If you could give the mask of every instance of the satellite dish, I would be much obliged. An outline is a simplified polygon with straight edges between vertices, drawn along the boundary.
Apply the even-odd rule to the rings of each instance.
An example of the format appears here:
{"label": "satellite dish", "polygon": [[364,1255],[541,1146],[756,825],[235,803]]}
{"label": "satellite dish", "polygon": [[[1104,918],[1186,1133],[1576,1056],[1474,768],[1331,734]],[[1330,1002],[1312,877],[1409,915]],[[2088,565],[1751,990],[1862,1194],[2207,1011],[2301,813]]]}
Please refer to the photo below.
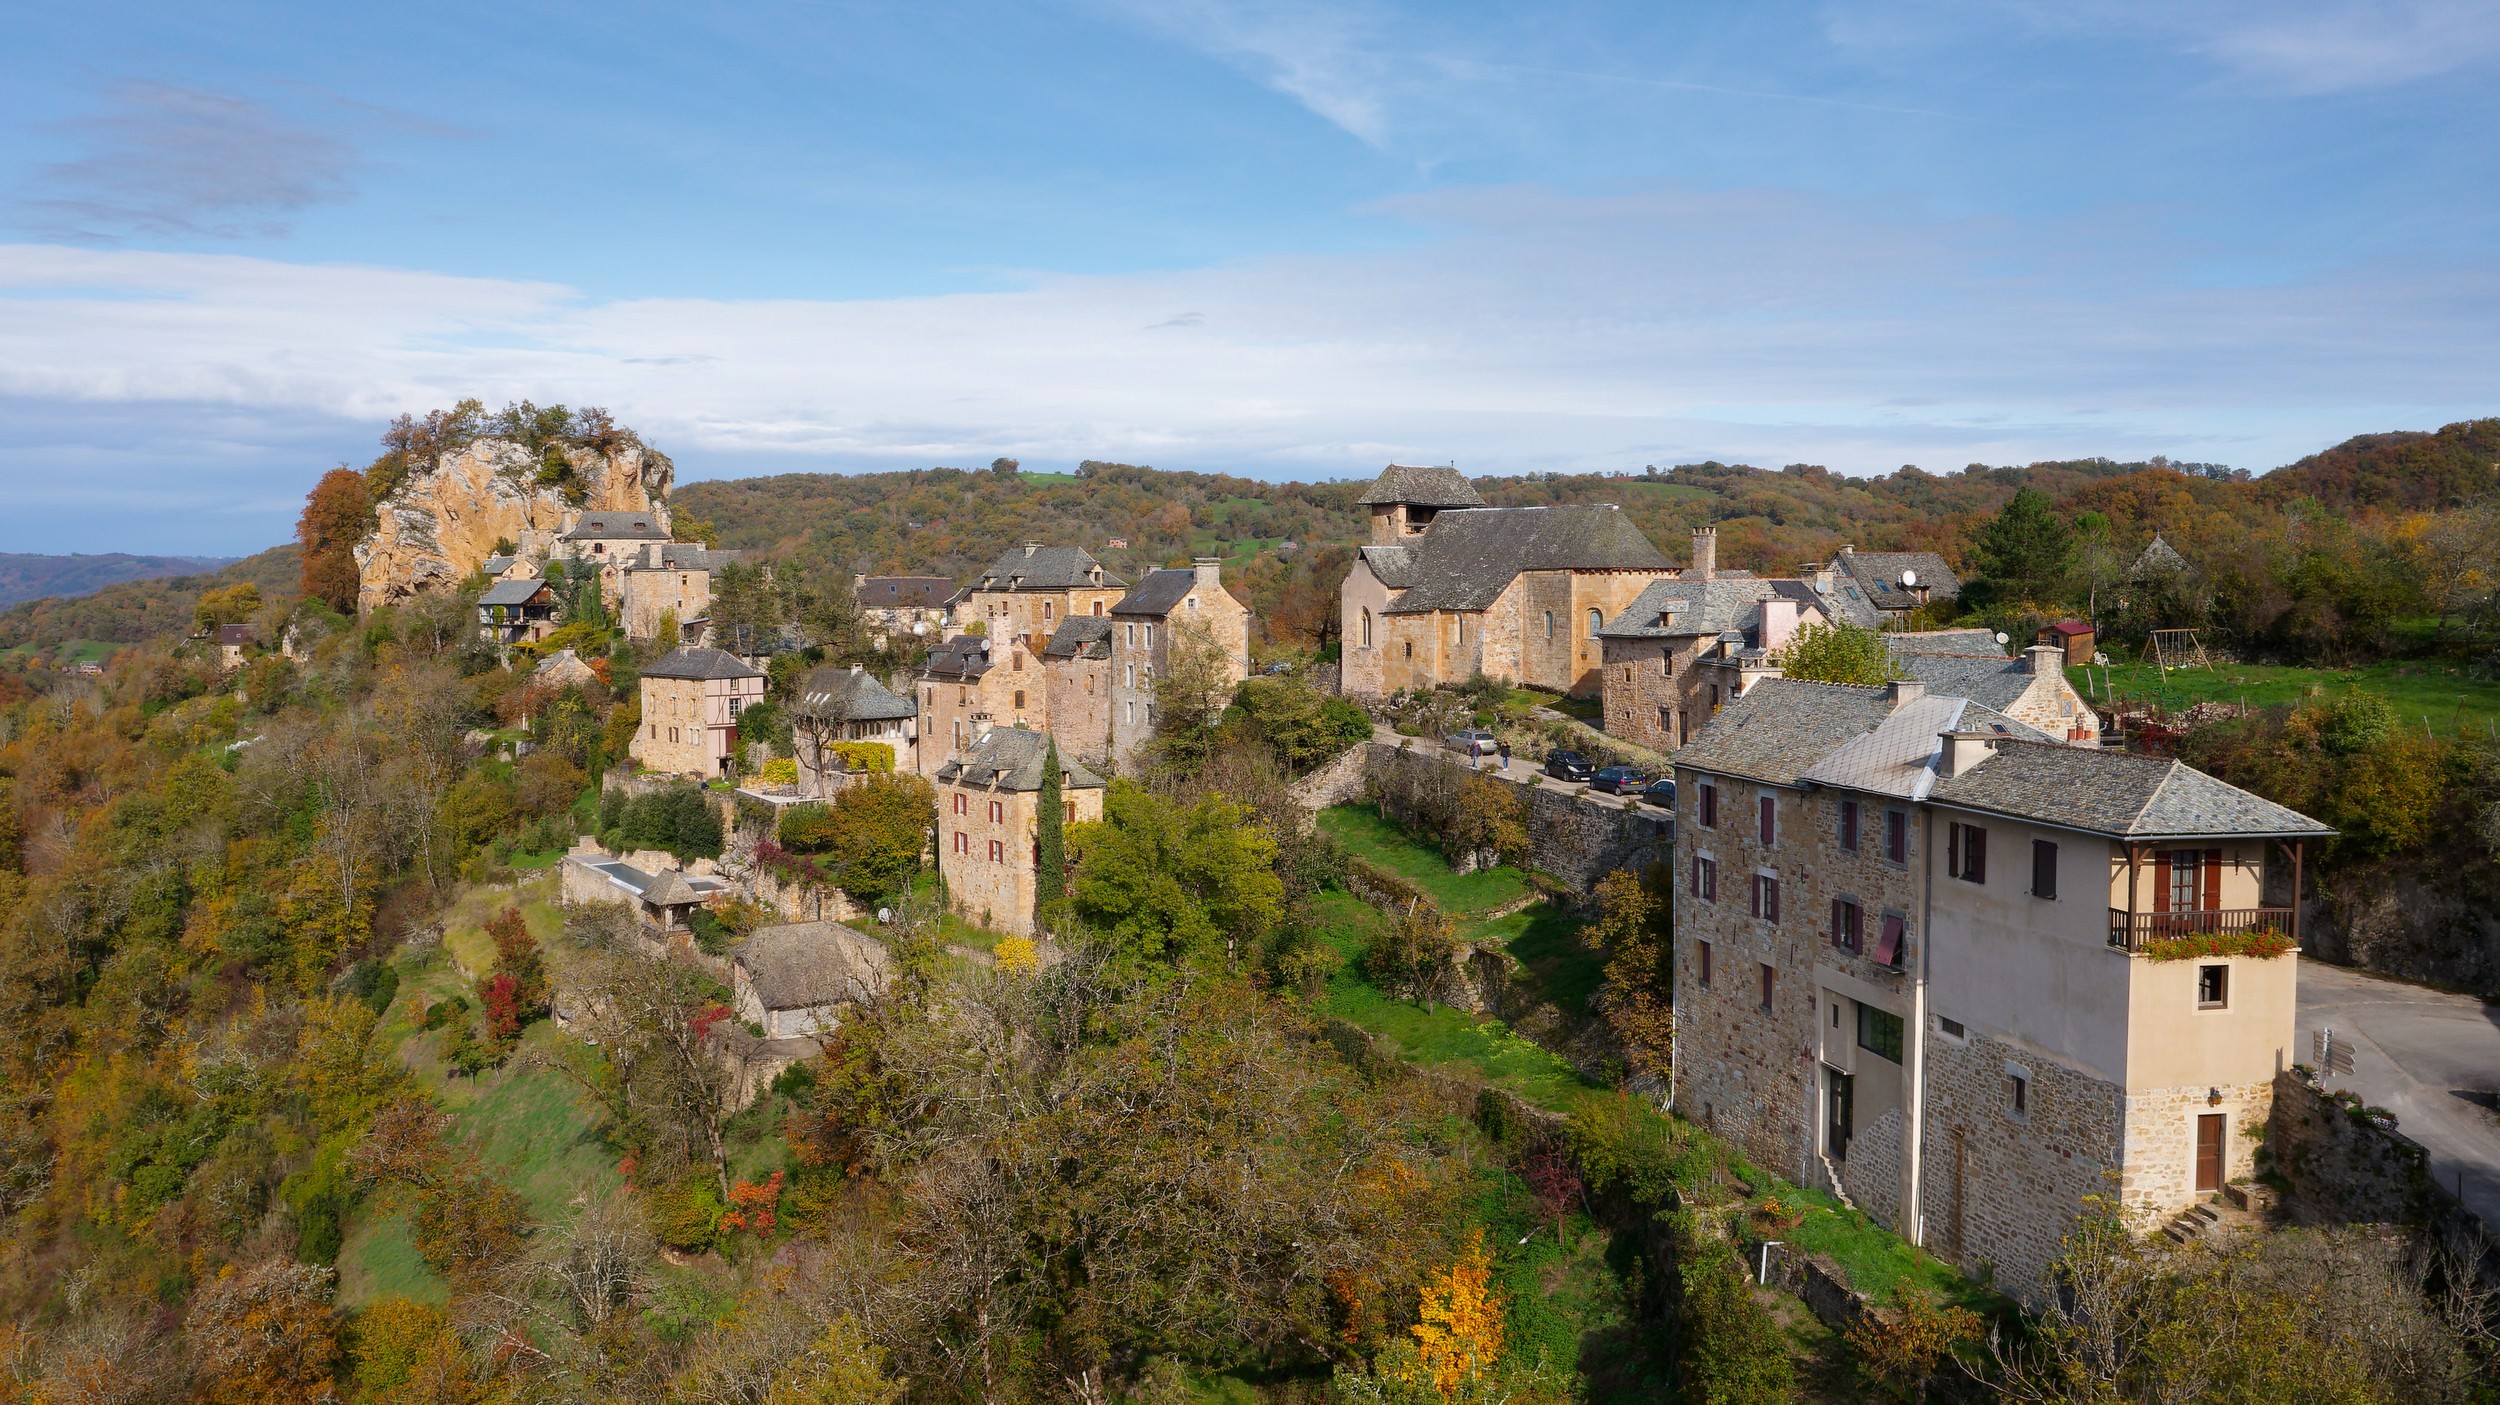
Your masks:
{"label": "satellite dish", "polygon": [[1997,631],[1994,636],[1995,641],[2001,646],[2006,645],[2009,641],[2009,635],[2002,631]]}
{"label": "satellite dish", "polygon": [[892,913],[889,908],[881,907],[876,912],[877,921],[882,925],[891,923]]}
{"label": "satellite dish", "polygon": [[1904,587],[1917,585],[1917,575],[1914,569],[1904,569],[1901,574],[1901,583]]}
{"label": "satellite dish", "polygon": [[926,621],[919,621],[914,623],[913,628],[913,633],[917,636],[925,635],[927,628]]}

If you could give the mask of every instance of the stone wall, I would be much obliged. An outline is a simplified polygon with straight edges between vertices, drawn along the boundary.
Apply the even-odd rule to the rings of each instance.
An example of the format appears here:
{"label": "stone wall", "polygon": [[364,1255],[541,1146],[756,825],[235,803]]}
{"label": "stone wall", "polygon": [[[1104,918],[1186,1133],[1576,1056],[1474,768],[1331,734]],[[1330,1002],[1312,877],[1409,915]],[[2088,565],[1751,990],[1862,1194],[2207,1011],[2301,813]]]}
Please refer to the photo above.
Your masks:
{"label": "stone wall", "polygon": [[[2122,1126],[2120,1089],[1974,1031],[1959,1041],[1931,1030],[1926,1043],[1926,1120],[1921,1193],[1929,1249],[1975,1276],[1993,1266],[2000,1289],[2018,1297],[2034,1297],[2086,1195],[2110,1193],[2105,1173],[2117,1164]],[[2009,1066],[2021,1069],[2029,1079],[2025,1111],[2018,1116],[2010,1106]]]}
{"label": "stone wall", "polygon": [[2309,902],[2304,917],[2304,949],[2319,958],[2403,978],[2466,990],[2490,999],[2500,999],[2500,904],[2492,901],[2493,878],[2488,865],[2436,870],[2418,861],[2398,861],[2342,873],[2331,891]]}
{"label": "stone wall", "polygon": [[[1606,874],[1620,868],[1633,871],[1673,862],[1672,820],[1658,812],[1629,805],[1623,798],[1530,784],[1532,773],[1522,761],[1507,779],[1526,791],[1531,867],[1555,877],[1570,891],[1587,895]],[[1426,739],[1411,739],[1404,748],[1376,741],[1362,747],[1364,777],[1390,786],[1445,774],[1453,784],[1465,779],[1465,761]],[[1304,794],[1314,797],[1336,792],[1354,798],[1339,762],[1307,779]],[[1332,778],[1321,786],[1307,783],[1324,773]],[[1504,780],[1498,771],[1487,770],[1482,774]]]}
{"label": "stone wall", "polygon": [[2309,1072],[2293,1068],[2276,1077],[2267,1143],[2272,1165],[2290,1184],[2282,1203],[2295,1221],[2320,1224],[2379,1223],[2418,1224],[2428,1218],[2439,1195],[2427,1168],[2427,1152],[2418,1142],[2330,1095]]}
{"label": "stone wall", "polygon": [[[2245,1127],[2267,1125],[2273,1096],[2271,1082],[2230,1086],[2194,1085],[2135,1090],[2126,1097],[2123,1177],[2120,1188],[2123,1204],[2146,1218],[2163,1217],[2204,1197],[2195,1187],[2195,1128],[2199,1116],[2224,1116],[2222,1183],[2253,1174],[2256,1143],[2241,1134]],[[2221,1103],[2211,1101],[2214,1090],[2222,1093]]]}

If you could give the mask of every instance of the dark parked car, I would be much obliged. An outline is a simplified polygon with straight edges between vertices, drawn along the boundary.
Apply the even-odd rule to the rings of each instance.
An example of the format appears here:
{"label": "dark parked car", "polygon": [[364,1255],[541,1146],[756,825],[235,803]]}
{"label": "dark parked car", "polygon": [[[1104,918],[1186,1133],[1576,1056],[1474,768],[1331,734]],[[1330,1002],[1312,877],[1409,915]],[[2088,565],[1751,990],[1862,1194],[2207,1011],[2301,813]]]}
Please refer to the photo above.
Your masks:
{"label": "dark parked car", "polygon": [[1619,795],[1640,792],[1648,783],[1648,777],[1637,768],[1617,765],[1605,767],[1596,771],[1591,782],[1591,789],[1600,792]]}
{"label": "dark parked car", "polygon": [[1641,798],[1644,803],[1671,810],[1675,807],[1676,783],[1670,778],[1663,777],[1650,782],[1642,791]]}
{"label": "dark parked car", "polygon": [[1547,754],[1543,767],[1544,774],[1560,780],[1580,782],[1590,781],[1594,773],[1594,767],[1586,758],[1577,752],[1566,750],[1554,750]]}
{"label": "dark parked car", "polygon": [[1444,738],[1444,747],[1473,759],[1495,754],[1499,747],[1498,739],[1488,730],[1477,728],[1468,728],[1450,734]]}

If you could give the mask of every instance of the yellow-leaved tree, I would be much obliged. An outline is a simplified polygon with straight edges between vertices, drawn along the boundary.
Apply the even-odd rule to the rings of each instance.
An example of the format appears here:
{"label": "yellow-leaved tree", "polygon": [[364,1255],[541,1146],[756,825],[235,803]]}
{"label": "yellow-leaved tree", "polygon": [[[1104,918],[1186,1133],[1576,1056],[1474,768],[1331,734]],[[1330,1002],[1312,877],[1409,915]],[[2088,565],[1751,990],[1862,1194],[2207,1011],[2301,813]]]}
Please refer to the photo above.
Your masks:
{"label": "yellow-leaved tree", "polygon": [[1416,1361],[1405,1366],[1402,1378],[1409,1383],[1426,1386],[1445,1401],[1454,1401],[1491,1376],[1503,1350],[1504,1303],[1500,1290],[1491,1283],[1491,1260],[1480,1228],[1471,1231],[1466,1247],[1454,1263],[1434,1276],[1422,1289],[1419,1320],[1410,1330],[1416,1341]]}

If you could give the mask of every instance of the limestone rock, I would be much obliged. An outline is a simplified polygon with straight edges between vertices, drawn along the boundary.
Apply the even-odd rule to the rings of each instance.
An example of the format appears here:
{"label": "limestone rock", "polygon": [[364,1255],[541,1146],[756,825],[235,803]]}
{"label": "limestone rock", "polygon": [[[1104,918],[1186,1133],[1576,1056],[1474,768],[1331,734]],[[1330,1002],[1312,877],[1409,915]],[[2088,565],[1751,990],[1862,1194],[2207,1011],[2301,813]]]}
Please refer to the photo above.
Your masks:
{"label": "limestone rock", "polygon": [[503,539],[515,543],[522,558],[542,562],[554,552],[559,538],[587,511],[649,512],[667,529],[667,496],[673,486],[673,466],[665,454],[627,442],[611,453],[579,447],[562,450],[572,469],[570,486],[545,483],[540,459],[518,442],[483,437],[419,465],[377,506],[375,530],[354,551],[360,574],[359,612],[402,601],[420,592],[452,587],[476,570]]}

